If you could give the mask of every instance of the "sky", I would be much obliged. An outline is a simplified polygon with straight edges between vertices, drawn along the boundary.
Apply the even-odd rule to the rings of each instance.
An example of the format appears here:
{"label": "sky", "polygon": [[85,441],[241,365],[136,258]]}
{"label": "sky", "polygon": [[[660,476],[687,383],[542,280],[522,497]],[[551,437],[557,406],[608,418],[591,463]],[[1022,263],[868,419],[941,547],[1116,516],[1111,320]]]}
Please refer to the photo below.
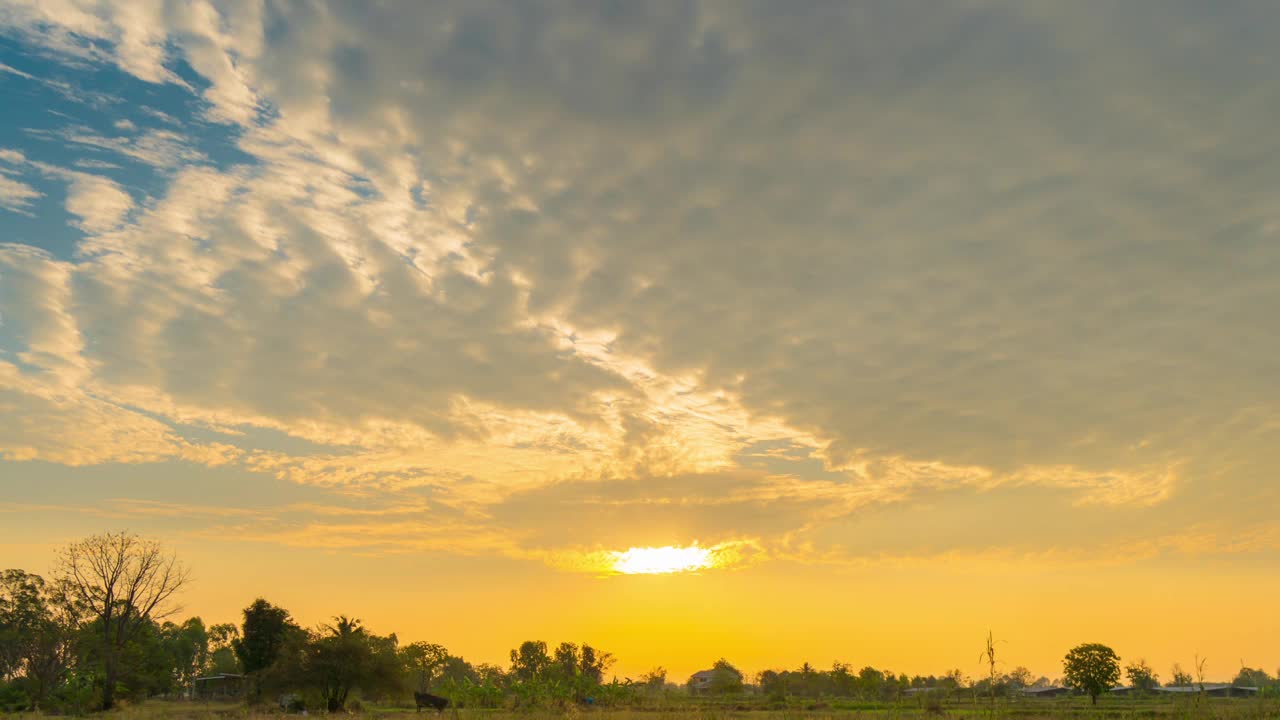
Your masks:
{"label": "sky", "polygon": [[[57,548],[92,533],[124,528],[165,542],[194,572],[183,609],[221,623],[262,595],[310,625],[347,613],[380,632],[441,643],[474,661],[501,662],[522,639],[587,642],[615,653],[620,677],[664,665],[677,680],[723,656],[749,671],[842,661],[913,673],[983,672],[977,659],[990,629],[1003,662],[1055,678],[1071,645],[1101,641],[1161,672],[1205,657],[1208,676],[1229,679],[1241,666],[1280,667],[1280,380],[1280,162],[1275,2],[922,2],[385,2],[0,0],[0,565],[47,573]],[[694,571],[630,575],[623,552],[655,546],[702,558]]]}

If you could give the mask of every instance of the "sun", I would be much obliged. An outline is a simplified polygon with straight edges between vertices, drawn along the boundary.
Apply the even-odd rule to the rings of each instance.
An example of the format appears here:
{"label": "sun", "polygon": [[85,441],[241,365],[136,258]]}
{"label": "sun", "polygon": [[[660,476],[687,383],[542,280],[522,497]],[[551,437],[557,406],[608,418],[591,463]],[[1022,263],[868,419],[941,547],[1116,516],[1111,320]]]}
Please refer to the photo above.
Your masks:
{"label": "sun", "polygon": [[717,563],[714,549],[695,546],[633,547],[623,551],[614,551],[609,553],[612,559],[612,569],[616,572],[624,574],[664,574],[694,571],[714,567]]}

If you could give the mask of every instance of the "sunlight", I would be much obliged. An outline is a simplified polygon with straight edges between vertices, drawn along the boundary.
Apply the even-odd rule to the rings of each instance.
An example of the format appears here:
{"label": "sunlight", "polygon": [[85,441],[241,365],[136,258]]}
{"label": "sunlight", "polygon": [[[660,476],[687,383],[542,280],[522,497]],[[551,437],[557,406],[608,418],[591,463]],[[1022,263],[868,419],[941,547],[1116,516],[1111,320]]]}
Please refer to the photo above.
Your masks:
{"label": "sunlight", "polygon": [[611,552],[613,571],[625,574],[661,574],[693,571],[713,567],[716,563],[713,549],[700,547],[695,545],[685,547],[672,546],[656,547],[633,547],[625,551]]}

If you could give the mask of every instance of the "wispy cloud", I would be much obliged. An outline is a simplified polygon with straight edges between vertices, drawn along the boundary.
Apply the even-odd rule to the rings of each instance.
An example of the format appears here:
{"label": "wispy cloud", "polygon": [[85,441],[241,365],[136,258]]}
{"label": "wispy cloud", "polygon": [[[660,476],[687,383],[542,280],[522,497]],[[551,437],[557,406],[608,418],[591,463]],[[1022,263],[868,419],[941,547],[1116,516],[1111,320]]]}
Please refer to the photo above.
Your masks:
{"label": "wispy cloud", "polygon": [[83,127],[74,127],[58,131],[55,136],[65,142],[105,151],[159,168],[176,168],[195,163],[207,162],[206,156],[190,146],[184,137],[172,130],[148,129],[139,135],[103,136]]}
{"label": "wispy cloud", "polygon": [[32,203],[44,195],[33,187],[27,184],[0,173],[0,208],[16,212],[27,214]]}

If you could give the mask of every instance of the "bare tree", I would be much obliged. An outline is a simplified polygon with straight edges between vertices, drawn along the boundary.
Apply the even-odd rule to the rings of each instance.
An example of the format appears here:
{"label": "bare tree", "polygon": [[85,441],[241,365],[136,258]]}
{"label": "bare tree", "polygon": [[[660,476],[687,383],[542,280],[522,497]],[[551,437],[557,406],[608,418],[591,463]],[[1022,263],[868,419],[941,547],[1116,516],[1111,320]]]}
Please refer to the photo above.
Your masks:
{"label": "bare tree", "polygon": [[188,582],[188,572],[172,553],[166,553],[160,543],[123,531],[92,536],[71,544],[60,553],[56,575],[65,582],[74,601],[100,625],[104,679],[102,702],[103,709],[113,708],[115,687],[120,675],[120,655],[125,646],[148,621],[159,621],[176,613],[180,609],[172,604],[173,596]]}

